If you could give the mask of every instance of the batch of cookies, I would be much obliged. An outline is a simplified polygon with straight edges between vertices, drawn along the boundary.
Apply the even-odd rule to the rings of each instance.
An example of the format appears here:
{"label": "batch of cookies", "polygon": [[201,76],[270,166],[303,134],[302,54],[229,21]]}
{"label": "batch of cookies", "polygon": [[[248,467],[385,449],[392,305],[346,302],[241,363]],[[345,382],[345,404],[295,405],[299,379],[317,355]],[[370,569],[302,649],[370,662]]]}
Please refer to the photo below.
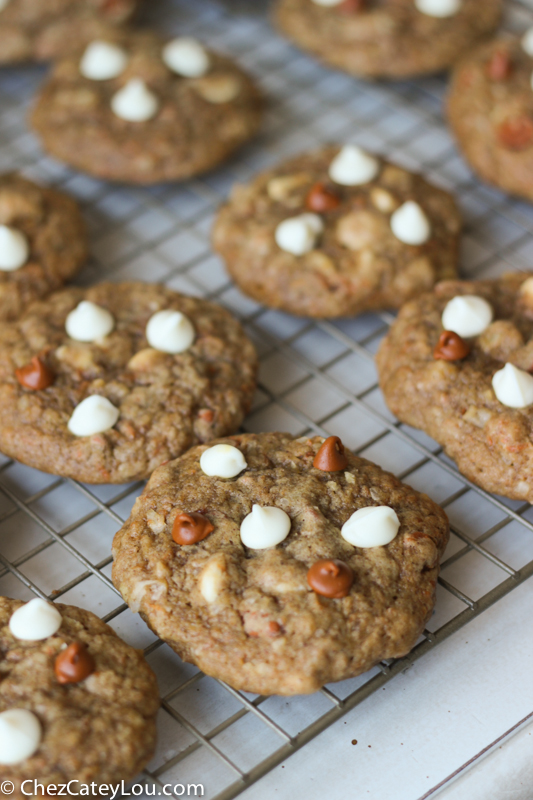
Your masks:
{"label": "batch of cookies", "polygon": [[[355,677],[383,660],[404,656],[413,647],[433,610],[440,559],[448,542],[449,524],[443,509],[377,466],[346,451],[341,438],[239,433],[256,388],[257,354],[238,321],[219,305],[146,282],[63,287],[86,262],[88,249],[82,215],[73,199],[14,174],[0,176],[0,451],[30,467],[87,483],[121,483],[150,478],[125,525],[115,535],[113,581],[128,605],[185,660],[240,690],[260,694],[309,694],[327,683]],[[376,355],[381,386],[388,404],[399,419],[437,439],[469,480],[490,491],[519,500],[533,500],[533,275],[517,273],[492,281],[457,280],[461,217],[453,198],[418,175],[348,142],[299,155],[233,189],[214,224],[213,244],[241,291],[266,306],[309,318],[332,319],[371,310],[402,309]],[[218,166],[259,130],[265,101],[251,78],[231,60],[184,36],[169,40],[131,22],[137,0],[0,0],[0,64],[54,61],[29,118],[46,151],[76,169],[105,180],[144,185],[185,180]],[[37,780],[46,787],[72,780],[100,784],[130,780],[150,760],[154,747],[158,695],[155,677],[142,657],[90,612],[37,598],[27,603],[0,597],[0,779],[14,782],[16,800],[22,800],[24,781]],[[329,65],[364,79],[410,78],[452,69],[448,118],[466,159],[484,180],[533,201],[533,28],[522,36],[490,39],[500,22],[503,0],[275,0],[272,18],[285,35]]]}

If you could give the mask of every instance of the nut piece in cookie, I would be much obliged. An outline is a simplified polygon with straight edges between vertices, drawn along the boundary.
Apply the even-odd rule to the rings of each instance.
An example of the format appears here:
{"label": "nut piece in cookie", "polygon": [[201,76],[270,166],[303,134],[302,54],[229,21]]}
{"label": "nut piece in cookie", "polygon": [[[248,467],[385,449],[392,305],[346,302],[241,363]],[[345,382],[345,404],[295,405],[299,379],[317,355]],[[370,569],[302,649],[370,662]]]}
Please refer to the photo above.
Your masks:
{"label": "nut piece in cookie", "polygon": [[390,408],[401,421],[420,429],[440,443],[465,476],[485,489],[515,499],[533,501],[533,320],[531,296],[532,276],[518,272],[493,280],[464,282],[452,281],[444,282],[404,307],[383,341],[376,357],[381,387]]}
{"label": "nut piece in cookie", "polygon": [[46,150],[75,168],[104,179],[134,184],[147,184],[184,180],[212,169],[224,161],[256,133],[261,120],[262,104],[259,92],[250,78],[231,60],[208,50],[197,40],[181,37],[167,41],[150,32],[107,31],[104,36],[95,38],[69,58],[57,63],[33,110],[32,123]]}
{"label": "nut piece in cookie", "polygon": [[297,45],[314,55],[327,64],[359,77],[399,79],[440,72],[448,69],[498,27],[503,6],[503,0],[382,0],[373,3],[369,0],[276,0],[274,7],[274,20],[281,32]]}
{"label": "nut piece in cookie", "polygon": [[458,247],[461,219],[453,198],[416,175],[367,153],[353,145],[327,147],[293,158],[258,176],[248,185],[234,187],[229,200],[220,210],[213,231],[213,246],[225,260],[228,271],[242,290],[260,303],[298,315],[325,318],[355,315],[361,312],[399,306],[423,290],[430,289],[438,280],[455,277],[457,271]]}
{"label": "nut piece in cookie", "polygon": [[[92,781],[97,786],[131,779],[147,764],[155,749],[156,719],[159,702],[156,678],[141,653],[123,642],[113,630],[92,613],[75,607],[35,599],[26,603],[0,596],[0,660],[2,664],[2,692],[0,696],[0,784],[14,786],[13,798],[20,800],[25,796],[23,782],[38,782],[46,788],[50,784]],[[102,732],[106,733],[106,757],[102,760]]]}
{"label": "nut piece in cookie", "polygon": [[[283,433],[241,434],[196,447],[156,470],[114,542],[113,581],[129,605],[183,658],[238,689],[256,693],[289,695],[314,692],[326,683],[355,676],[385,658],[401,657],[411,649],[433,610],[440,557],[448,540],[448,522],[442,508],[376,466],[346,451],[337,436],[332,443],[318,436],[296,438]],[[229,459],[237,452],[242,459],[230,476],[221,470],[204,470],[204,455],[221,446]],[[332,470],[314,466],[318,455],[333,444],[345,458],[344,466]],[[210,534],[193,536],[194,541],[183,543],[174,535],[188,516],[200,530],[207,522]]]}
{"label": "nut piece in cookie", "polygon": [[511,194],[533,200],[533,90],[531,77],[533,73],[533,28],[520,37],[498,38],[477,48],[459,64],[452,78],[448,100],[448,118],[459,147],[472,169],[484,180]]}
{"label": "nut piece in cookie", "polygon": [[45,297],[71,279],[83,265],[87,257],[87,237],[84,223],[77,203],[62,192],[38,185],[15,173],[0,174],[0,321],[9,321],[18,317],[31,302]]}
{"label": "nut piece in cookie", "polygon": [[181,295],[157,284],[132,283],[100,284],[89,289],[69,288],[31,306],[18,322],[0,327],[0,450],[38,469],[92,483],[120,483],[147,477],[156,466],[181,454],[191,446],[237,430],[250,406],[254,390],[257,365],[255,350],[238,323],[227,311],[212,303]]}

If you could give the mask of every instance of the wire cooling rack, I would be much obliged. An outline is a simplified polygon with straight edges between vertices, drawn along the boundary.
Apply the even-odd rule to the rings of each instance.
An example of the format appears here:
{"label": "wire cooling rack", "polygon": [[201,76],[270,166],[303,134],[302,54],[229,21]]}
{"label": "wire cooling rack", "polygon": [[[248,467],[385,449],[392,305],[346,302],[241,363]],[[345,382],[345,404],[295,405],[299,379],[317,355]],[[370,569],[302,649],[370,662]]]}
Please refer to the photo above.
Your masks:
{"label": "wire cooling rack", "polygon": [[[240,693],[181,662],[122,602],[110,580],[112,537],[129,513],[142,485],[91,487],[34,471],[0,456],[0,594],[27,599],[34,595],[87,607],[107,621],[132,645],[143,648],[158,677],[162,694],[158,751],[142,777],[151,791],[169,783],[203,783],[206,797],[221,800],[233,798],[351,709],[533,574],[533,511],[530,506],[489,495],[463,478],[434,441],[395,420],[385,407],[377,385],[373,356],[392,318],[387,312],[334,322],[312,322],[267,310],[244,297],[229,281],[220,262],[209,250],[209,233],[215,210],[233,183],[292,154],[325,141],[352,141],[425,173],[434,182],[457,193],[466,222],[461,261],[463,277],[495,276],[506,269],[526,269],[533,262],[533,208],[477,183],[459,156],[441,118],[444,81],[431,79],[394,85],[370,85],[325,69],[281,39],[268,25],[265,1],[162,0],[150,10],[151,22],[170,32],[188,33],[237,58],[257,79],[269,100],[262,136],[223,169],[185,185],[140,189],[112,186],[75,173],[43,155],[25,123],[29,105],[44,72],[34,67],[0,72],[0,169],[22,169],[27,175],[71,192],[82,202],[92,237],[93,258],[79,279],[84,285],[101,279],[163,281],[176,290],[216,299],[240,317],[261,355],[260,385],[253,409],[243,428],[250,431],[283,430],[296,434],[338,434],[357,453],[374,460],[441,503],[451,519],[453,534],[443,562],[436,612],[413,651],[403,659],[383,663],[360,678],[327,687],[309,698],[266,698]],[[507,27],[520,31],[533,22],[533,13],[516,3],[509,8]]]}

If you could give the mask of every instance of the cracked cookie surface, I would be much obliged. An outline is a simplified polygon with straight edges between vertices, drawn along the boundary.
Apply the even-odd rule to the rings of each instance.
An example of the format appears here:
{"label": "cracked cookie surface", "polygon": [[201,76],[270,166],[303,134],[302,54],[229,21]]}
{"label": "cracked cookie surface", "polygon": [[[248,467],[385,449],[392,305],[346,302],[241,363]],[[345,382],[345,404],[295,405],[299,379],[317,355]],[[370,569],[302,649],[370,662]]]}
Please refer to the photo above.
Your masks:
{"label": "cracked cookie surface", "polygon": [[[444,282],[404,307],[383,341],[377,356],[377,364],[381,387],[390,408],[401,421],[424,431],[441,444],[466,477],[487,490],[515,499],[533,501],[533,406],[518,408],[506,407],[497,398],[491,380],[507,362],[528,373],[533,369],[533,303],[531,274],[517,272],[495,280]],[[494,310],[494,320],[480,335],[468,340],[469,355],[453,362],[434,358],[434,350],[443,331],[442,314],[448,302],[456,296],[475,295],[487,301]]]}
{"label": "cracked cookie surface", "polygon": [[[31,122],[48,152],[77,169],[104,179],[136,184],[148,184],[186,179],[214,168],[255,134],[260,124],[262,104],[259,92],[250,78],[229,58],[207,51],[210,63],[206,74],[196,77],[185,77],[172,71],[163,60],[162,55],[166,41],[150,33],[128,33],[116,32],[105,35],[105,42],[122,48],[127,58],[126,66],[117,77],[104,80],[90,80],[80,72],[81,52],[55,65],[37,100],[31,116]],[[152,118],[141,121],[129,121],[118,116],[112,109],[112,98],[132,80],[141,80],[155,99],[157,109]]]}
{"label": "cracked cookie surface", "polygon": [[[338,146],[328,146],[292,159],[258,176],[249,184],[235,186],[229,200],[220,210],[213,232],[213,246],[222,256],[231,275],[244,292],[265,305],[300,315],[322,318],[348,316],[365,311],[396,307],[441,279],[455,277],[457,271],[458,243],[461,221],[456,205],[450,194],[429,184],[424,178],[374,156],[379,163],[377,175],[364,185],[340,185],[331,181],[328,170],[340,150]],[[316,184],[321,185],[337,199],[335,207],[320,214],[324,229],[314,248],[301,256],[280,249],[275,239],[277,226],[285,220],[309,210],[307,197]],[[406,244],[394,236],[391,227],[391,215],[407,201],[417,202],[429,220],[431,234],[428,241],[417,246]]]}
{"label": "cracked cookie surface", "polygon": [[[232,436],[220,441],[239,449],[248,465],[238,477],[228,480],[206,476],[199,463],[206,446],[196,447],[178,459],[156,470],[124,526],[115,536],[113,580],[132,610],[138,611],[152,629],[188,661],[237,688],[256,693],[289,695],[314,692],[326,683],[356,676],[383,659],[405,655],[414,645],[433,609],[439,560],[448,540],[448,521],[443,511],[426,496],[417,492],[371,463],[346,452],[347,468],[335,473],[313,467],[313,462],[324,440],[320,437],[295,439],[288,434],[266,433]],[[358,508],[381,505],[391,506],[400,518],[400,532],[386,547],[355,548],[340,535],[340,528]],[[240,539],[240,525],[255,504],[281,509],[291,520],[290,532],[281,544],[261,550],[246,548]],[[353,570],[354,580],[348,596],[331,600],[314,592],[306,577],[311,566],[324,559],[339,559]],[[202,514],[215,528],[201,542],[178,546],[172,536],[174,520],[182,514]],[[206,579],[209,584],[208,601],[204,589]]]}
{"label": "cracked cookie surface", "polygon": [[533,56],[525,52],[520,38],[514,37],[507,39],[500,38],[477,49],[462,61],[454,73],[450,86],[447,107],[448,119],[461,151],[475,172],[484,180],[510,193],[533,200],[533,92],[531,84]]}
{"label": "cracked cookie surface", "polygon": [[399,79],[438,72],[450,68],[462,54],[466,53],[479,41],[491,34],[499,24],[503,6],[502,0],[464,0],[455,14],[445,17],[430,16],[419,11],[413,0],[344,0],[338,4],[320,5],[310,0],[278,0],[274,10],[275,20],[280,30],[299,46],[315,55],[327,64],[357,76]]}
{"label": "cracked cookie surface", "polygon": [[61,286],[76,274],[87,258],[87,239],[85,227],[78,205],[74,200],[63,193],[51,188],[40,186],[15,173],[0,174],[0,225],[15,229],[26,238],[28,245],[28,256],[26,262],[14,271],[0,271],[0,320],[14,320],[25,310],[30,302],[44,297]]}
{"label": "cracked cookie surface", "polygon": [[[184,452],[190,446],[236,430],[250,406],[255,387],[256,351],[238,322],[224,309],[208,301],[181,295],[161,285],[132,282],[119,284],[103,283],[87,289],[69,288],[51,295],[46,301],[35,303],[16,323],[0,326],[0,448],[2,452],[38,469],[92,483],[121,483],[147,477],[157,465]],[[152,316],[160,310],[178,310],[192,322],[195,338],[186,351],[171,355],[148,346],[145,327]],[[91,394],[106,397],[120,412],[118,421],[112,429],[89,436],[76,436],[66,427],[75,408]],[[113,314],[114,328],[107,336],[93,343],[72,340],[65,331],[66,316],[82,301],[89,301]],[[38,391],[29,391],[18,382],[15,372],[37,355],[54,376],[52,384]]]}
{"label": "cracked cookie surface", "polygon": [[[123,642],[111,628],[90,612],[73,606],[54,604],[62,617],[61,627],[55,634],[39,641],[23,641],[14,638],[8,625],[12,614],[23,605],[21,601],[0,597],[0,713],[13,709],[26,709],[36,716],[42,728],[41,743],[34,755],[13,766],[0,765],[0,781],[11,781],[16,788],[11,797],[21,800],[28,795],[28,785],[21,791],[21,782],[36,780],[45,786],[77,780],[81,783],[116,783],[133,778],[145,765],[154,753],[156,734],[156,714],[159,707],[158,687],[155,676],[141,653]],[[91,675],[76,683],[62,684],[58,682],[54,666],[57,658],[71,643],[79,643],[87,649],[95,667]]]}
{"label": "cracked cookie surface", "polygon": [[106,33],[110,27],[125,23],[130,19],[139,4],[138,0],[29,0],[7,0],[0,12],[0,64],[8,64],[29,61],[48,61],[63,57],[78,50],[85,43]]}

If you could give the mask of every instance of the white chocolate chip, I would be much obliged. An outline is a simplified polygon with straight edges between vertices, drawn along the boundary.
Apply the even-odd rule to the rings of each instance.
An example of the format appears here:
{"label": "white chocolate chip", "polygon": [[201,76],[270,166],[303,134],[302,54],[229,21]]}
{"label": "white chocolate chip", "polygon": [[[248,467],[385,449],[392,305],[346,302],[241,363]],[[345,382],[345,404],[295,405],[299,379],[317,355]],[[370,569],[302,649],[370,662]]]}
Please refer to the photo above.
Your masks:
{"label": "white chocolate chip", "polygon": [[492,380],[493,389],[499,402],[506,406],[513,408],[523,408],[533,404],[533,376],[523,370],[519,369],[510,363],[506,363],[504,367],[495,373]]}
{"label": "white chocolate chip", "polygon": [[146,337],[152,348],[165,353],[176,354],[187,350],[195,340],[195,330],[189,318],[180,312],[173,310],[162,310],[152,315],[146,327]]}
{"label": "white chocolate chip", "polygon": [[420,245],[426,242],[431,236],[431,227],[428,219],[419,205],[413,201],[407,201],[394,212],[391,217],[390,223],[392,231],[396,238],[402,242],[411,245]]}
{"label": "white chocolate chip", "polygon": [[452,16],[458,13],[462,5],[462,0],[415,0],[415,5],[420,12],[429,16],[440,18],[444,18]]}
{"label": "white chocolate chip", "polygon": [[115,323],[113,315],[106,309],[90,301],[81,301],[76,308],[68,314],[65,323],[65,329],[70,338],[82,342],[94,342],[105,337],[114,329]]}
{"label": "white chocolate chip", "polygon": [[523,36],[521,41],[522,47],[526,54],[533,57],[533,26],[527,30]]}
{"label": "white chocolate chip", "polygon": [[196,39],[185,37],[178,37],[167,43],[163,49],[162,56],[164,62],[172,71],[179,75],[191,78],[200,77],[206,74],[210,67],[210,59],[204,47]]}
{"label": "white chocolate chip", "polygon": [[90,43],[87,47],[83,55],[79,66],[81,74],[85,77],[89,79],[98,81],[103,80],[108,80],[117,77],[123,72],[127,65],[128,59],[127,53],[119,46],[101,40],[97,40]]}
{"label": "white chocolate chip", "polygon": [[0,271],[15,271],[24,265],[28,258],[30,250],[29,244],[25,235],[20,231],[5,225],[0,225]]}
{"label": "white chocolate chip", "polygon": [[154,117],[158,110],[159,106],[158,98],[149,90],[143,80],[137,78],[133,78],[111,98],[111,107],[116,116],[127,121],[136,122],[146,121]]}
{"label": "white chocolate chip", "polygon": [[91,395],[83,400],[75,409],[68,423],[68,429],[73,434],[80,437],[89,436],[109,430],[115,425],[120,415],[119,410],[106,398],[99,395]]}
{"label": "white chocolate chip", "polygon": [[285,220],[278,225],[275,232],[275,240],[278,246],[283,250],[297,256],[303,255],[314,249],[319,235],[323,232],[324,226],[322,220],[317,214],[309,213],[305,213]]}
{"label": "white chocolate chip", "polygon": [[329,176],[336,183],[341,185],[350,186],[363,185],[373,180],[378,174],[380,167],[379,161],[355,145],[345,145],[339,152],[332,161],[329,168]]}
{"label": "white chocolate chip", "polygon": [[368,548],[387,545],[396,537],[400,526],[400,522],[396,513],[393,509],[387,506],[379,506],[377,507],[369,507],[360,509],[353,514],[342,527],[341,532],[342,537],[352,545],[363,548]]}
{"label": "white chocolate chip", "polygon": [[247,463],[241,451],[231,445],[225,444],[218,444],[209,448],[203,452],[200,458],[200,467],[205,474],[211,477],[232,478],[236,476],[247,467]]}
{"label": "white chocolate chip", "polygon": [[7,6],[10,1],[11,0],[0,0],[0,11],[7,7]]}
{"label": "white chocolate chip", "polygon": [[340,4],[344,0],[313,0],[314,3],[321,6],[328,7],[332,7]]}
{"label": "white chocolate chip", "polygon": [[245,517],[240,528],[240,538],[245,546],[254,549],[264,549],[276,546],[287,538],[292,524],[289,516],[281,509],[274,507],[264,507],[254,504],[252,508],[252,512]]}
{"label": "white chocolate chip", "polygon": [[24,709],[13,708],[0,713],[0,765],[12,766],[20,763],[34,755],[40,745],[42,738],[42,728],[38,719],[31,711]]}
{"label": "white chocolate chip", "polygon": [[17,609],[12,615],[9,622],[9,628],[13,636],[19,640],[36,641],[45,639],[55,634],[62,624],[62,618],[60,612],[50,603],[40,598],[35,598]]}
{"label": "white chocolate chip", "polygon": [[484,298],[474,295],[455,296],[447,304],[442,315],[442,324],[445,330],[454,332],[463,337],[467,338],[480,335],[491,323],[493,319],[493,310],[491,306]]}

